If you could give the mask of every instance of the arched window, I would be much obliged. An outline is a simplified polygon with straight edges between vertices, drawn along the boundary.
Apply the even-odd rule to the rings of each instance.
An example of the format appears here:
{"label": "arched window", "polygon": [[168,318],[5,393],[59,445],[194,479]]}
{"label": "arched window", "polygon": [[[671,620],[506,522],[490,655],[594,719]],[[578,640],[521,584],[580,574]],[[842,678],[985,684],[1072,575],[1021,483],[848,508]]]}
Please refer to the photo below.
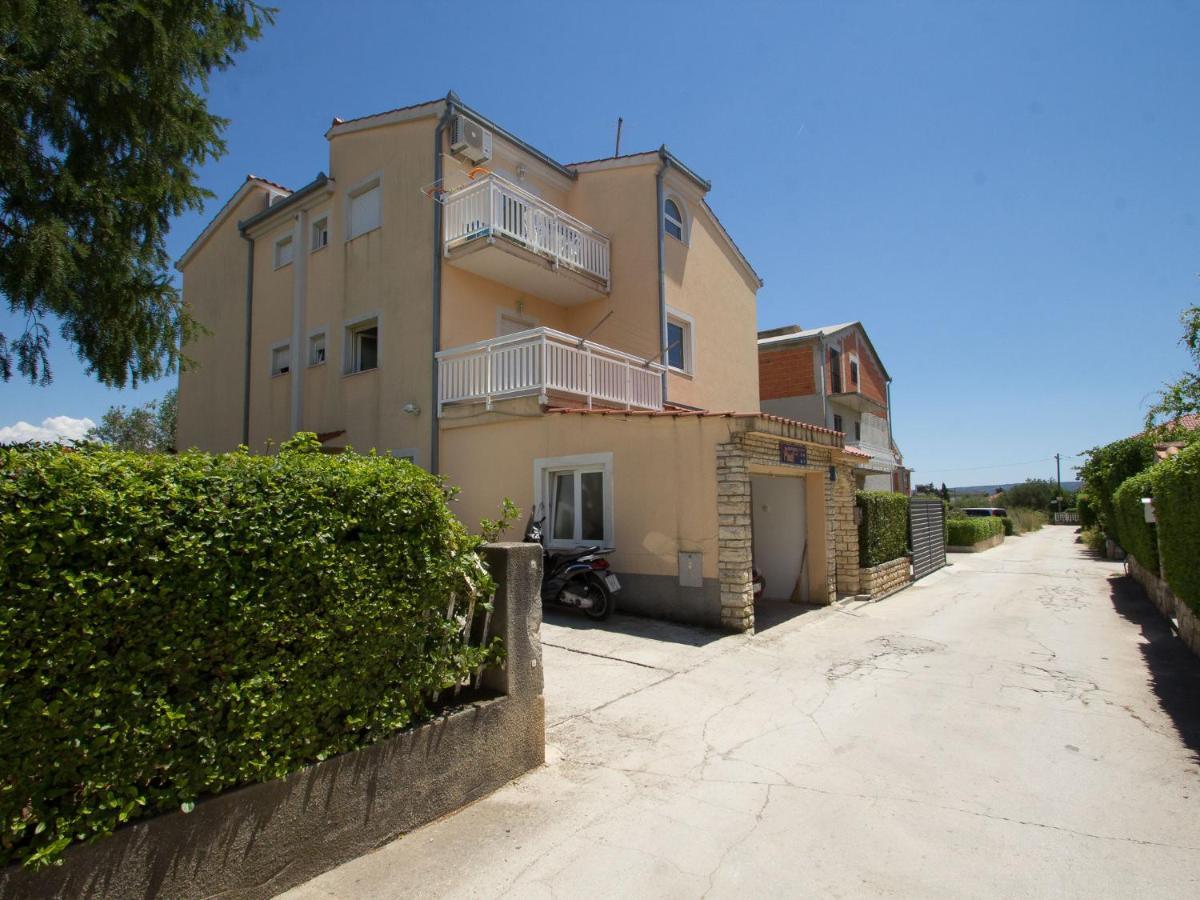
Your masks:
{"label": "arched window", "polygon": [[680,241],[684,241],[684,216],[678,203],[673,198],[667,198],[664,202],[664,230]]}

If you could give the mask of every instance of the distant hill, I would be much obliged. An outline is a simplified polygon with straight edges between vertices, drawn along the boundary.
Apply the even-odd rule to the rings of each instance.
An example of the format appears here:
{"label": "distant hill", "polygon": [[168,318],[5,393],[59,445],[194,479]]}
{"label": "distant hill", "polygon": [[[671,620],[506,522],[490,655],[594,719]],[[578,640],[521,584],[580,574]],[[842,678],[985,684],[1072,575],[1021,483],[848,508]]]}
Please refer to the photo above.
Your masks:
{"label": "distant hill", "polygon": [[[951,494],[990,494],[995,492],[997,488],[1007,490],[1013,487],[1016,483],[997,484],[992,483],[983,485],[952,487],[947,488]],[[1083,484],[1079,481],[1070,481],[1064,480],[1061,485],[1065,491],[1077,492]]]}

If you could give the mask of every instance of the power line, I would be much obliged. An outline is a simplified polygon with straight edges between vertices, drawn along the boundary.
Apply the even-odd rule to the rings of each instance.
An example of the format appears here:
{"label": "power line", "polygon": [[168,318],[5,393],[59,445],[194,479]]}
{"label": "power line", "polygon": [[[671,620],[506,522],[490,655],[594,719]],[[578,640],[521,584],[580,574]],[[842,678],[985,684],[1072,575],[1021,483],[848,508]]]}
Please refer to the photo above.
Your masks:
{"label": "power line", "polygon": [[922,467],[915,471],[932,471],[942,473],[976,471],[1034,464],[1053,461],[1056,457],[1050,456],[1032,460],[972,467],[946,468],[931,465]]}

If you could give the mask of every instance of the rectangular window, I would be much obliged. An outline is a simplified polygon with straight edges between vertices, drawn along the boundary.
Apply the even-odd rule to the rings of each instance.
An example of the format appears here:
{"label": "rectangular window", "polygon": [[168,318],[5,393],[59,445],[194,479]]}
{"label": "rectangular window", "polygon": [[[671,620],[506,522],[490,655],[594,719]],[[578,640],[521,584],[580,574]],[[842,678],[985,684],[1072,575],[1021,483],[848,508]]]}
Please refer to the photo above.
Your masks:
{"label": "rectangular window", "polygon": [[286,343],[272,348],[271,353],[271,373],[273,376],[287,373],[290,369],[290,346]]}
{"label": "rectangular window", "polygon": [[381,221],[381,195],[379,178],[375,178],[357,189],[349,196],[348,209],[348,226],[347,239],[349,240],[380,227]]}
{"label": "rectangular window", "polygon": [[326,337],[324,332],[310,336],[309,340],[308,355],[308,365],[312,366],[323,364],[326,360]]}
{"label": "rectangular window", "polygon": [[841,352],[831,347],[829,352],[830,380],[830,389],[832,393],[842,393]]}
{"label": "rectangular window", "polygon": [[854,423],[854,437],[855,441],[861,441],[861,421],[857,419]]}
{"label": "rectangular window", "polygon": [[691,317],[679,311],[669,310],[667,326],[667,343],[666,362],[670,368],[689,374],[694,374],[694,323]]}
{"label": "rectangular window", "polygon": [[859,366],[857,358],[851,355],[849,362],[850,382],[852,387],[857,388],[859,384]]}
{"label": "rectangular window", "polygon": [[835,431],[843,432],[843,418],[841,415],[835,414],[833,418],[834,424],[833,426]]}
{"label": "rectangular window", "polygon": [[274,268],[278,269],[292,263],[294,254],[293,236],[291,234],[276,241],[274,245]]}
{"label": "rectangular window", "polygon": [[378,365],[378,320],[373,318],[353,324],[347,328],[346,356],[347,364],[346,370],[347,374],[377,369]]}
{"label": "rectangular window", "polygon": [[535,461],[535,501],[545,516],[545,528],[548,546],[612,545],[612,477],[611,452]]}
{"label": "rectangular window", "polygon": [[328,245],[328,216],[323,216],[312,223],[311,245],[310,252],[314,252],[318,250],[322,249]]}

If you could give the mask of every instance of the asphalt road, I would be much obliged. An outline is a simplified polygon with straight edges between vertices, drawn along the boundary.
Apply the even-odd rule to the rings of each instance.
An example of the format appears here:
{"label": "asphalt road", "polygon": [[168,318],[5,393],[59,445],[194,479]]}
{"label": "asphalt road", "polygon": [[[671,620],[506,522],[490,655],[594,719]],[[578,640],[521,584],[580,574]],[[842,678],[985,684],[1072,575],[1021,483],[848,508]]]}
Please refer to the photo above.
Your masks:
{"label": "asphalt road", "polygon": [[728,637],[619,616],[601,630],[580,619],[556,615],[544,625],[549,764],[469,807],[291,891],[291,898],[920,896],[925,897],[1198,897],[1200,889],[1200,664],[1171,635],[1163,619],[1116,564],[1089,558],[1069,528],[1049,528],[981,554],[953,557],[953,566],[882,602],[812,610],[780,621],[753,637]]}

